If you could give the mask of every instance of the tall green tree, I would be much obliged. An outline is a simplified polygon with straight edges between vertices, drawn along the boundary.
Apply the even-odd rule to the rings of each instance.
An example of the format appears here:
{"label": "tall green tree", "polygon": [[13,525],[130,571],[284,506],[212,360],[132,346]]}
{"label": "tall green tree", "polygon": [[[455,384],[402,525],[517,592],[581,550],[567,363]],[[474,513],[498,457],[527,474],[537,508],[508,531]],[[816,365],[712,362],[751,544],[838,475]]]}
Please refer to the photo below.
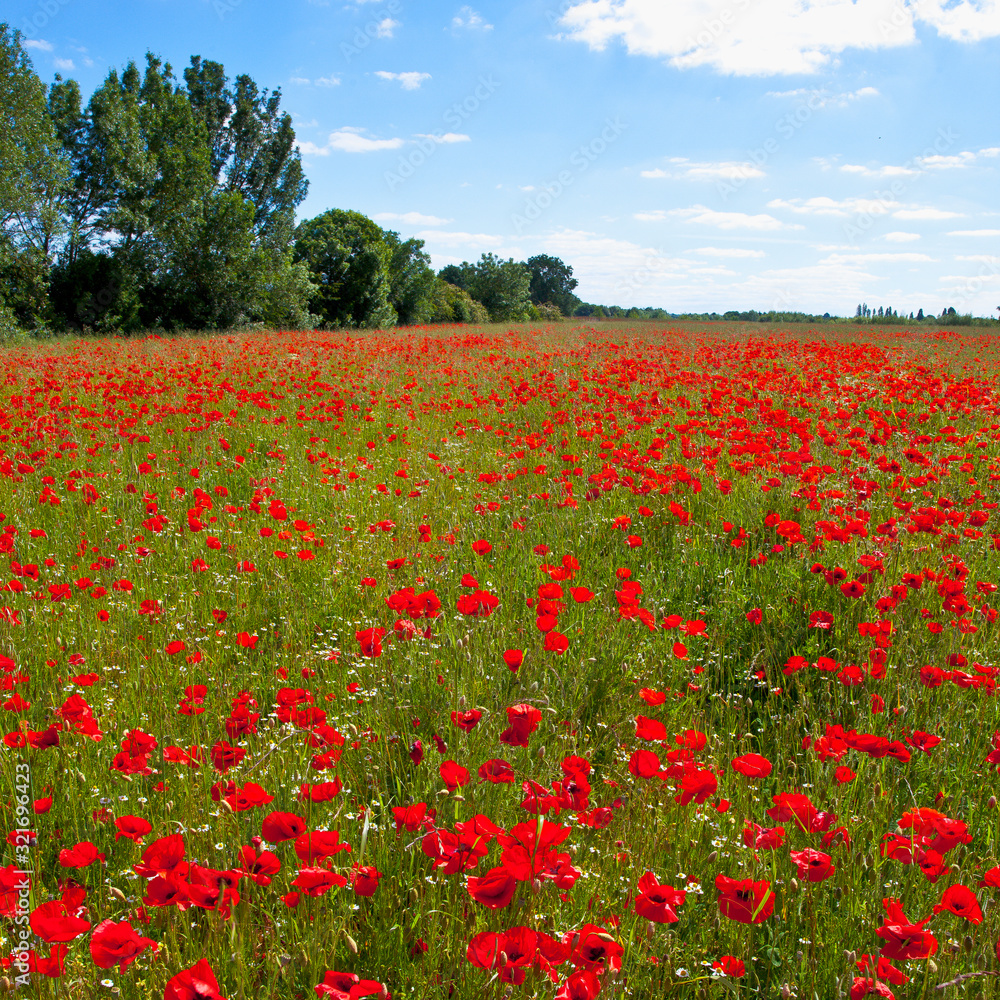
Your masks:
{"label": "tall green tree", "polygon": [[254,208],[253,227],[256,237],[291,238],[295,209],[305,198],[308,187],[297,146],[291,116],[280,109],[281,91],[260,91],[251,77],[245,74],[237,76],[231,88],[221,64],[192,55],[190,66],[184,70],[185,91],[192,108],[205,129],[210,149],[210,168],[217,188],[229,193],[238,193]]}
{"label": "tall green tree", "polygon": [[306,264],[316,289],[311,306],[326,325],[359,328],[385,328],[396,324],[397,314],[391,303],[392,286],[390,276],[391,249],[377,223],[358,212],[333,209],[299,224],[295,233],[294,260]]}
{"label": "tall green tree", "polygon": [[547,303],[554,305],[565,315],[571,315],[581,300],[573,293],[579,282],[573,278],[573,268],[565,263],[559,258],[543,254],[530,257],[525,263],[530,273],[530,296],[533,304],[540,305]]}
{"label": "tall green tree", "polygon": [[44,320],[48,310],[47,291],[50,250],[62,227],[57,200],[68,169],[59,139],[47,111],[45,89],[23,47],[20,33],[5,23],[0,24],[0,300],[8,317],[13,316],[23,325],[33,327]]}
{"label": "tall green tree", "polygon": [[280,112],[280,93],[259,92],[251,78],[241,75],[231,91],[221,65],[193,58],[181,87],[169,66],[148,52],[144,72],[131,62],[120,75],[113,70],[83,109],[76,81],[57,80],[49,93],[48,112],[73,169],[62,203],[68,233],[52,287],[62,314],[68,324],[126,330],[153,326],[206,328],[257,322],[300,327],[310,320],[305,306],[312,291],[306,267],[293,264],[291,249],[295,208],[307,191],[289,115]]}
{"label": "tall green tree", "polygon": [[424,249],[424,241],[416,238],[401,240],[397,232],[389,231],[384,233],[384,239],[389,249],[388,271],[390,286],[390,302],[396,312],[398,325],[408,325],[430,321],[431,303],[436,281],[435,275],[430,265],[430,258]]}
{"label": "tall green tree", "polygon": [[531,273],[525,264],[515,262],[512,257],[507,262],[491,253],[484,253],[475,266],[475,274],[468,289],[469,293],[486,307],[493,322],[519,322],[529,318],[531,301],[530,294]]}

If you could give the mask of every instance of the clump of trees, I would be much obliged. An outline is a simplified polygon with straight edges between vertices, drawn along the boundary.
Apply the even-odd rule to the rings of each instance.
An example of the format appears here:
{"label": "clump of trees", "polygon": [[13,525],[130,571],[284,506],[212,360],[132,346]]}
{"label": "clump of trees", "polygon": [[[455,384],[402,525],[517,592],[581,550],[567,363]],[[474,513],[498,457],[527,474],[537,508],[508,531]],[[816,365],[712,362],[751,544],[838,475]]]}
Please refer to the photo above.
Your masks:
{"label": "clump of trees", "polygon": [[56,78],[47,88],[38,77],[16,31],[0,23],[0,333],[14,329],[101,332],[259,325],[271,327],[384,327],[417,323],[511,321],[570,314],[577,303],[572,269],[556,258],[540,256],[521,264],[485,253],[479,262],[434,272],[422,240],[404,239],[357,212],[335,208],[296,225],[295,214],[308,189],[290,115],[282,110],[280,89],[269,94],[244,73],[231,80],[220,63],[193,56],[180,77],[151,52],[142,67],[131,61],[122,72],[112,70],[85,104],[77,81]]}

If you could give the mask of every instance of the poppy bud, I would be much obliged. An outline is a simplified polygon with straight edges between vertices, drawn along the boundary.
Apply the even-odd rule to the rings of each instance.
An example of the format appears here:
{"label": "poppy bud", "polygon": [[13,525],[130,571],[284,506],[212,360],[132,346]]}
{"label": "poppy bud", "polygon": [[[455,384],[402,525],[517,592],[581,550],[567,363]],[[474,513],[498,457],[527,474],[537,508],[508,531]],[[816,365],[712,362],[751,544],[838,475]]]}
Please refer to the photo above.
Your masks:
{"label": "poppy bud", "polygon": [[997,804],[997,800],[995,796],[991,796],[987,802],[987,808],[992,809],[996,808]]}
{"label": "poppy bud", "polygon": [[439,790],[436,794],[436,798],[443,798],[449,796],[449,790],[447,788]]}
{"label": "poppy bud", "polygon": [[464,695],[461,695],[458,700],[458,704],[460,709],[464,709],[466,704],[466,699]]}
{"label": "poppy bud", "polygon": [[706,864],[712,864],[717,859],[718,853],[717,851],[712,851],[706,860]]}
{"label": "poppy bud", "polygon": [[220,803],[223,808],[227,810],[231,814],[235,812],[232,805],[226,798],[222,798]]}
{"label": "poppy bud", "polygon": [[646,934],[648,939],[652,939],[654,935],[655,931],[655,926],[653,921],[648,921]]}
{"label": "poppy bud", "polygon": [[928,958],[927,963],[927,967],[930,972],[934,974],[938,973],[938,967],[934,961]]}
{"label": "poppy bud", "polygon": [[464,796],[460,795],[461,794],[457,794],[453,796],[453,801],[458,802],[463,802],[465,801]]}
{"label": "poppy bud", "polygon": [[794,877],[790,881],[790,888],[793,893],[797,892],[799,888],[798,882]]}
{"label": "poppy bud", "polygon": [[534,692],[538,690],[538,683],[539,682],[535,681],[529,686],[529,692]]}
{"label": "poppy bud", "polygon": [[358,947],[356,942],[350,935],[345,932],[344,935],[346,944],[351,951],[356,955],[358,954]]}
{"label": "poppy bud", "polygon": [[965,935],[963,942],[963,948],[967,954],[971,954],[974,944],[972,937],[969,935]]}
{"label": "poppy bud", "polygon": [[844,953],[845,962],[849,965],[855,964],[856,959],[856,952],[852,950],[849,950]]}
{"label": "poppy bud", "polygon": [[537,753],[537,757],[541,759],[545,756],[546,749],[544,745],[539,747]]}
{"label": "poppy bud", "polygon": [[109,890],[110,894],[115,898],[122,902],[127,902],[127,898],[121,890],[116,887],[112,886]]}
{"label": "poppy bud", "polygon": [[277,958],[278,964],[283,968],[288,966],[292,961],[292,957],[286,953],[281,953]]}

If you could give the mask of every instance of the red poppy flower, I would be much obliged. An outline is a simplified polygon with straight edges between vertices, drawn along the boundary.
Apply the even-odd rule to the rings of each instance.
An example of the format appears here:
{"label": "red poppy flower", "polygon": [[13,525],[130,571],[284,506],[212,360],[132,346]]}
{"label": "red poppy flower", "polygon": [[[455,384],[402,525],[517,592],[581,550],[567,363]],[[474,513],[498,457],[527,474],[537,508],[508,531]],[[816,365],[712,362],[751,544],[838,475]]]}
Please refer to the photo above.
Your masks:
{"label": "red poppy flower", "polygon": [[453,760],[447,760],[440,765],[439,773],[449,791],[454,791],[458,788],[467,784],[470,779],[470,772]]}
{"label": "red poppy flower", "polygon": [[321,998],[328,997],[332,1000],[357,1000],[364,997],[380,995],[385,996],[386,990],[382,983],[370,980],[361,980],[357,975],[350,973],[342,973],[330,970],[326,972],[323,981],[314,988],[317,996]]}
{"label": "red poppy flower", "polygon": [[568,638],[562,633],[554,630],[547,633],[542,647],[547,651],[562,655],[568,648]]}
{"label": "red poppy flower", "polygon": [[516,672],[523,663],[523,651],[518,649],[508,649],[503,654],[503,658],[507,666],[512,672]]}
{"label": "red poppy flower", "polygon": [[731,762],[732,769],[749,778],[759,778],[766,777],[773,771],[773,765],[767,758],[755,753],[749,753],[734,758]]}
{"label": "red poppy flower", "polygon": [[122,973],[141,953],[150,948],[157,950],[158,946],[155,941],[137,934],[128,921],[117,923],[111,919],[106,919],[95,927],[90,942],[90,952],[95,965],[103,969],[109,969],[116,965]]}
{"label": "red poppy flower", "polygon": [[356,895],[364,897],[372,897],[378,889],[379,880],[383,875],[373,866],[364,866],[356,864],[353,868],[351,880],[352,888]]}
{"label": "red poppy flower", "polygon": [[509,727],[501,733],[499,738],[502,743],[512,746],[528,746],[528,738],[537,729],[541,719],[541,711],[532,705],[522,703],[507,708]]}
{"label": "red poppy flower", "polygon": [[712,963],[712,968],[719,971],[725,976],[735,978],[742,978],[746,973],[745,965],[743,961],[730,955],[726,955]]}
{"label": "red poppy flower", "polygon": [[470,732],[479,722],[482,717],[482,712],[475,709],[471,709],[465,711],[451,712],[451,719],[454,725],[466,732]]}
{"label": "red poppy flower", "polygon": [[263,839],[271,843],[277,843],[294,839],[305,832],[306,826],[305,822],[302,818],[295,814],[287,812],[276,811],[269,814],[262,822],[261,835]]}
{"label": "red poppy flower", "polygon": [[715,878],[715,885],[718,892],[718,903],[721,914],[729,919],[743,923],[762,923],[772,915],[775,903],[775,896],[768,881],[736,880],[720,874]]}
{"label": "red poppy flower", "polygon": [[219,992],[218,982],[210,965],[206,959],[201,959],[194,966],[181,972],[169,980],[165,987],[164,1000],[226,1000]]}
{"label": "red poppy flower", "polygon": [[476,901],[491,909],[498,909],[506,907],[511,901],[516,890],[517,883],[506,867],[501,866],[491,869],[482,877],[469,876],[467,886],[468,892]]}
{"label": "red poppy flower", "polygon": [[478,555],[486,555],[492,551],[493,547],[487,540],[479,540],[472,543],[471,548]]}
{"label": "red poppy flower", "polygon": [[69,868],[85,868],[97,861],[105,861],[105,855],[97,851],[96,845],[88,841],[78,843],[74,847],[60,850],[59,855],[59,862],[61,866]]}
{"label": "red poppy flower", "polygon": [[[324,859],[345,850],[349,852],[351,848],[349,844],[339,842],[339,831],[316,831],[302,833],[296,837],[294,847],[296,855],[304,862],[310,864],[317,859]],[[273,838],[275,843],[280,839],[291,839],[289,838]],[[295,814],[283,814],[288,817]]]}
{"label": "red poppy flower", "polygon": [[983,913],[973,892],[964,885],[952,885],[944,891],[940,903],[934,906],[933,913],[948,911],[964,918],[970,922],[977,925],[983,921]]}
{"label": "red poppy flower", "polygon": [[820,882],[830,877],[836,870],[832,863],[832,859],[828,854],[808,848],[803,850],[790,852],[790,857],[797,867],[799,877],[810,882]]}
{"label": "red poppy flower", "polygon": [[361,654],[363,657],[374,658],[380,657],[382,653],[381,639],[386,635],[386,629],[382,628],[370,628],[364,630],[356,631],[356,638],[361,646]]}
{"label": "red poppy flower", "polygon": [[86,920],[73,915],[70,909],[62,899],[58,899],[38,905],[32,912],[29,923],[34,934],[48,943],[62,943],[74,940],[91,929],[91,924]]}
{"label": "red poppy flower", "polygon": [[661,885],[653,872],[647,870],[637,883],[638,895],[635,902],[635,912],[640,916],[655,923],[671,923],[678,922],[679,918],[674,908],[684,902],[686,894],[685,890],[677,890],[668,885]]}
{"label": "red poppy flower", "polygon": [[640,715],[636,717],[636,737],[648,741],[665,741],[667,738],[667,733],[664,724],[658,720]]}
{"label": "red poppy flower", "polygon": [[298,873],[296,879],[292,881],[291,885],[300,890],[308,896],[315,898],[323,895],[335,887],[343,887],[347,885],[347,879],[343,876],[326,868],[312,867],[304,867]]}
{"label": "red poppy flower", "polygon": [[480,778],[491,783],[512,783],[515,779],[515,775],[513,769],[510,764],[503,760],[499,759],[487,760],[478,770]]}

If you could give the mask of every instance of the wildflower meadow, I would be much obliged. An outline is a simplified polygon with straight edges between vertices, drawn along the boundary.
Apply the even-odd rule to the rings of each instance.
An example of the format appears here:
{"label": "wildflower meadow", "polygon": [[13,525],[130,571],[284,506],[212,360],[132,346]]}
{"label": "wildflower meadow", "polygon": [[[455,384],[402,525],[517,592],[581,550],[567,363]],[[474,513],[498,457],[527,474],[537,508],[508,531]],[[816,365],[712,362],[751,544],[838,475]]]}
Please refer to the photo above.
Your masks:
{"label": "wildflower meadow", "polygon": [[0,349],[0,837],[0,990],[20,997],[197,1000],[331,997],[458,998],[988,997],[997,995],[1000,865],[997,591],[1000,580],[1000,355],[987,332],[747,325],[564,324],[546,326],[421,327],[385,332],[298,332],[50,341]]}

